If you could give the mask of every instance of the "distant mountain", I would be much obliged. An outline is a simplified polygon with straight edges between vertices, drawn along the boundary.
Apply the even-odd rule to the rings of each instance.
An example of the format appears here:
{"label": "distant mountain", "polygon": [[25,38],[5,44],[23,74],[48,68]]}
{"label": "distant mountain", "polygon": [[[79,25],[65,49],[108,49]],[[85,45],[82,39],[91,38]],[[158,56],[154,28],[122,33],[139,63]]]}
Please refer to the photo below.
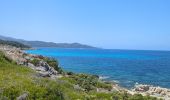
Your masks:
{"label": "distant mountain", "polygon": [[0,39],[2,40],[11,41],[15,41],[23,44],[26,45],[33,47],[49,47],[64,48],[89,48],[93,49],[97,47],[95,47],[91,46],[78,43],[57,43],[51,42],[37,41],[29,41],[21,39],[18,39],[9,37],[1,36],[0,34]]}
{"label": "distant mountain", "polygon": [[0,45],[7,45],[14,46],[15,47],[24,49],[25,48],[30,48],[30,46],[25,45],[16,41],[15,41],[1,40],[0,38]]}

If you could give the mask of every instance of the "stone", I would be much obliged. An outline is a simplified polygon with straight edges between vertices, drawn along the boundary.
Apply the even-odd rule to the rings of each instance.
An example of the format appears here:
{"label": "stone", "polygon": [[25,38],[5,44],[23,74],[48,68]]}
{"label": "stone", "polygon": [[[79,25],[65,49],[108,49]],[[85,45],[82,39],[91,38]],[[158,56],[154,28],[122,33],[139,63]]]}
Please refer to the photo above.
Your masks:
{"label": "stone", "polygon": [[149,90],[149,86],[147,85],[139,85],[135,87],[135,91],[138,91],[145,92]]}
{"label": "stone", "polygon": [[46,72],[46,69],[42,66],[38,66],[40,67],[36,67],[36,71],[41,71]]}
{"label": "stone", "polygon": [[163,89],[157,88],[155,92],[159,94],[163,91],[161,90]]}
{"label": "stone", "polygon": [[35,68],[35,67],[32,63],[28,63],[28,67]]}
{"label": "stone", "polygon": [[20,96],[16,98],[18,99],[16,100],[27,100],[28,94],[29,93],[25,93]]}
{"label": "stone", "polygon": [[164,95],[166,95],[166,93],[167,92],[163,91],[159,94]]}
{"label": "stone", "polygon": [[49,73],[47,72],[40,72],[39,71],[38,76],[43,77],[50,77]]}

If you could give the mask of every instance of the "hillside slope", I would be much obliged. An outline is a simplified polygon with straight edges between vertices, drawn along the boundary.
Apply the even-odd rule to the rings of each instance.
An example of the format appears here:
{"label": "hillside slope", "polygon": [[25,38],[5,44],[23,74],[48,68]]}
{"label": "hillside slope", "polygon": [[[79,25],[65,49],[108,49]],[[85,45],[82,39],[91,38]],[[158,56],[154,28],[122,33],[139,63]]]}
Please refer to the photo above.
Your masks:
{"label": "hillside slope", "polygon": [[19,48],[30,48],[30,46],[26,45],[23,44],[15,41],[1,40],[0,41],[0,45],[8,45],[13,46]]}
{"label": "hillside slope", "polygon": [[91,46],[78,43],[57,43],[51,42],[37,41],[28,41],[21,39],[17,39],[9,37],[1,36],[0,34],[0,38],[1,40],[14,41],[27,45],[33,47],[49,47],[64,48],[84,48],[95,49],[96,47]]}

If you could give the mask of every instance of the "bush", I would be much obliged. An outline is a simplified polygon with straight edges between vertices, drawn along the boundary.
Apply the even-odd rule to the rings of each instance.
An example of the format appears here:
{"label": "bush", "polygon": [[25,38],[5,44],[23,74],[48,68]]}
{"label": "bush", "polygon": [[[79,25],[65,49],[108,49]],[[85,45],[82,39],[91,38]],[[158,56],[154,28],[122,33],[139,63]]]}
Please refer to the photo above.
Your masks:
{"label": "bush", "polygon": [[40,60],[36,58],[34,58],[34,59],[29,62],[33,64],[36,66],[39,64]]}
{"label": "bush", "polygon": [[103,82],[97,82],[96,88],[97,87],[98,88],[102,88],[106,89],[110,91],[112,88],[111,84],[107,84]]}
{"label": "bush", "polygon": [[72,72],[67,72],[67,75],[74,75],[74,73]]}
{"label": "bush", "polygon": [[50,66],[54,68],[54,69],[58,71],[60,69],[59,66],[58,61],[54,58],[46,58],[44,59],[49,65]]}

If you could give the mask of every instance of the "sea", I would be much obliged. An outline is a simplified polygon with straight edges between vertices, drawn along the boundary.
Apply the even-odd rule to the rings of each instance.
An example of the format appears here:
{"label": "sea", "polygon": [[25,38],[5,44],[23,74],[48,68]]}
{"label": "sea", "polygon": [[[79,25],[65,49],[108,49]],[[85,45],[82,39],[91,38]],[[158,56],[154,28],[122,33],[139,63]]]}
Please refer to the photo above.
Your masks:
{"label": "sea", "polygon": [[60,67],[61,67],[66,71],[70,72],[91,74],[100,76],[100,78],[104,80],[116,82],[121,86],[127,88],[133,88],[135,84],[144,84],[163,87],[166,88],[170,88],[170,51],[160,51],[138,50],[122,50],[100,49],[76,49],[56,48],[38,48],[34,50],[26,50],[25,52],[32,54],[36,54],[54,58],[58,60]]}

